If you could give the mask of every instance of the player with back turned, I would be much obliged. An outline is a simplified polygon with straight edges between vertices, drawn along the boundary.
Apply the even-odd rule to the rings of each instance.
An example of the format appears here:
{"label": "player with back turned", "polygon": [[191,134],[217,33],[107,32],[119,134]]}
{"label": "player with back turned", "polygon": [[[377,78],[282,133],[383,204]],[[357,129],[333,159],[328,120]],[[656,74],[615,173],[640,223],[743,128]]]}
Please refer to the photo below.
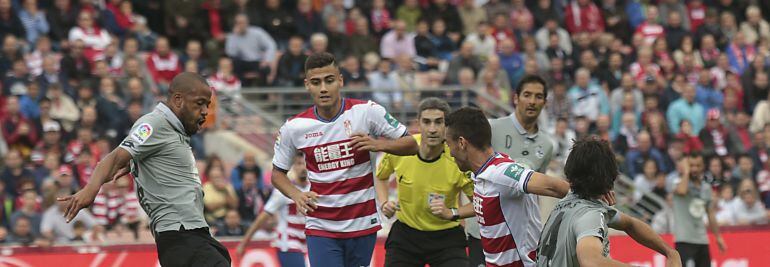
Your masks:
{"label": "player with back turned", "polygon": [[170,85],[167,98],[152,111],[138,119],[133,126],[130,133],[119,146],[98,163],[88,184],[74,195],[57,199],[67,202],[65,216],[68,221],[75,217],[80,209],[90,206],[104,183],[125,175],[130,170],[135,179],[138,198],[141,205],[150,218],[150,229],[155,237],[159,261],[162,266],[230,266],[231,260],[227,249],[211,236],[204,216],[203,193],[198,170],[190,145],[190,137],[198,132],[205,120],[211,100],[212,92],[206,80],[198,74],[186,72],[175,76]]}
{"label": "player with back turned", "polygon": [[639,220],[624,214],[609,206],[601,200],[601,197],[610,192],[619,173],[615,156],[607,141],[601,140],[597,137],[589,137],[575,143],[565,165],[564,171],[572,191],[557,204],[547,220],[540,238],[540,244],[537,255],[537,266],[541,267],[552,266],[556,267],[589,266],[630,266],[621,262],[609,258],[610,249],[608,235],[609,231],[608,227],[625,232],[637,242],[666,256],[666,266],[680,266],[679,254],[662,240],[650,226]]}
{"label": "player with back turned", "polygon": [[[370,153],[380,151],[398,155],[412,155],[417,153],[417,144],[413,137],[408,135],[406,127],[394,118],[381,106],[371,101],[342,98],[340,92],[344,82],[334,55],[327,53],[318,53],[310,56],[305,63],[305,85],[314,103],[312,107],[288,120],[281,128],[275,144],[272,177],[273,185],[282,193],[294,201],[299,211],[306,215],[306,239],[311,266],[369,266],[381,221],[375,199],[372,157]],[[302,192],[292,184],[286,175],[297,152],[304,154],[311,191]]]}

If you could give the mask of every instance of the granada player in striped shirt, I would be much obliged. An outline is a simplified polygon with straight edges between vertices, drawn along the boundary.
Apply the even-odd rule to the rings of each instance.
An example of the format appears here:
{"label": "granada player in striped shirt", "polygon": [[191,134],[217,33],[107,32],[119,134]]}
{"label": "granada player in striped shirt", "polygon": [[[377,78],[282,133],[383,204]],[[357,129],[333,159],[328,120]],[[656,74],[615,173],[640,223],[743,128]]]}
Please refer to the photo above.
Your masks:
{"label": "granada player in striped shirt", "polygon": [[[541,195],[562,198],[569,192],[569,184],[562,179],[545,175],[534,171],[516,163],[506,155],[495,152],[491,145],[491,127],[481,110],[474,108],[462,108],[450,114],[446,119],[447,131],[446,142],[458,166],[461,171],[473,171],[474,190],[473,207],[479,221],[481,241],[487,266],[534,266],[537,246],[542,226],[537,195]],[[464,205],[461,210],[469,207]]]}
{"label": "granada player in striped shirt", "polygon": [[[412,155],[417,153],[418,147],[414,138],[408,135],[406,127],[394,118],[381,106],[371,101],[342,98],[340,94],[343,80],[334,56],[328,53],[318,53],[310,56],[305,63],[305,84],[315,105],[290,119],[281,127],[274,149],[272,180],[277,189],[296,203],[299,212],[306,215],[306,232],[310,266],[369,266],[376,239],[376,232],[381,229],[379,212],[375,200],[373,169],[370,152],[380,151],[398,155]],[[286,175],[294,157],[299,151],[304,155],[311,187],[309,192],[302,192],[291,183]],[[385,138],[376,139],[372,136]]]}
{"label": "granada player in striped shirt", "polygon": [[[294,267],[305,266],[305,258],[306,246],[304,230],[305,230],[305,217],[298,213],[295,204],[285,196],[274,189],[263,210],[249,228],[237,248],[237,253],[240,258],[244,253],[246,246],[256,231],[270,221],[277,218],[277,225],[275,231],[279,234],[271,244],[276,250],[281,266],[290,266]],[[307,173],[304,160],[301,156],[297,156],[292,166],[292,171],[294,178],[294,185],[303,192],[309,190],[309,184],[307,180]]]}

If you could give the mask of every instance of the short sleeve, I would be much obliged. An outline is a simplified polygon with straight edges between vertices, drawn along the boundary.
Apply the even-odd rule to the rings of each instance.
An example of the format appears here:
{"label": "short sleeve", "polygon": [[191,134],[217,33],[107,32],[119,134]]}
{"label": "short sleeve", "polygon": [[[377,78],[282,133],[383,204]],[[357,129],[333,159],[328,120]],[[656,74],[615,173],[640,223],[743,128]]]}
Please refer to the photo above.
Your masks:
{"label": "short sleeve", "polygon": [[274,166],[283,170],[288,171],[293,163],[293,159],[296,154],[297,150],[293,143],[289,129],[288,120],[279,130],[278,134],[275,141],[274,148],[274,154],[272,162]]}
{"label": "short sleeve", "polygon": [[589,211],[581,216],[580,218],[576,219],[573,225],[573,231],[576,237],[576,241],[578,241],[584,237],[596,237],[602,239],[606,236],[605,222],[605,218],[603,213],[596,211]]}
{"label": "short sleeve", "polygon": [[394,171],[394,164],[392,161],[394,160],[394,156],[386,153],[380,161],[380,162],[377,168],[376,174],[376,178],[380,180],[388,180],[390,176]]}
{"label": "short sleeve", "polygon": [[288,204],[290,200],[278,190],[277,189],[273,189],[273,190],[270,197],[264,206],[264,211],[274,215],[278,212],[279,208],[280,209]]}
{"label": "short sleeve", "polygon": [[134,159],[141,159],[158,151],[165,142],[163,137],[164,133],[161,129],[162,127],[161,123],[150,120],[141,120],[132,127],[129,133],[121,143],[119,146],[129,152]]}
{"label": "short sleeve", "polygon": [[484,179],[492,181],[494,183],[513,188],[517,192],[527,193],[526,190],[526,184],[528,183],[534,172],[533,170],[527,168],[520,164],[516,163],[512,163],[508,164],[499,166],[495,173],[492,177],[484,177]]}
{"label": "short sleeve", "polygon": [[367,120],[370,124],[370,133],[378,137],[384,137],[392,139],[396,139],[404,136],[408,134],[406,126],[401,123],[391,115],[387,111],[384,107],[371,101],[366,105],[369,105],[367,113]]}
{"label": "short sleeve", "polygon": [[474,185],[470,177],[470,173],[459,172],[458,174],[459,184],[459,188],[461,188],[464,194],[470,199],[472,199],[474,190]]}

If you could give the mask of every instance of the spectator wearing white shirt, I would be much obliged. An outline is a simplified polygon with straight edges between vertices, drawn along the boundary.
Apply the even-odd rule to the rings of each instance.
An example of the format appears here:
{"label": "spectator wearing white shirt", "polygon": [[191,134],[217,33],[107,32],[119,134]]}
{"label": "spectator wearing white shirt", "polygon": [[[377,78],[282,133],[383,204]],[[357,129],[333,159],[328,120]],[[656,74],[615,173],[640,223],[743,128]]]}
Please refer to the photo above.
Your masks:
{"label": "spectator wearing white shirt", "polygon": [[535,39],[537,42],[540,50],[546,50],[549,46],[550,35],[553,33],[558,36],[558,47],[562,49],[566,54],[572,54],[572,45],[570,36],[568,32],[564,29],[559,26],[558,22],[558,18],[550,18],[546,20],[545,25],[535,32]]}
{"label": "spectator wearing white shirt", "polygon": [[464,41],[473,44],[473,54],[483,59],[487,59],[492,56],[496,54],[496,50],[497,42],[495,38],[492,34],[494,30],[487,21],[483,21],[478,24],[475,32],[469,33]]}
{"label": "spectator wearing white shirt", "polygon": [[[43,213],[40,230],[44,237],[57,243],[66,243],[75,238],[74,223],[81,220],[86,226],[87,228],[91,228],[97,224],[95,219],[88,210],[81,210],[69,224],[64,217],[64,211],[68,202],[57,201],[57,203],[49,208]],[[71,192],[67,189],[60,189],[57,194],[58,197],[70,196]]]}
{"label": "spectator wearing white shirt", "polygon": [[233,59],[234,67],[234,71],[241,81],[258,78],[265,82],[267,76],[270,72],[271,63],[275,60],[277,47],[275,40],[262,28],[254,26],[250,26],[248,17],[244,14],[237,14],[235,20],[235,24],[231,33],[227,35],[225,43],[225,52],[229,57]]}
{"label": "spectator wearing white shirt", "polygon": [[584,68],[580,68],[575,72],[576,82],[574,86],[570,88],[567,94],[572,106],[572,114],[575,116],[585,116],[591,123],[595,123],[599,115],[608,115],[610,111],[609,102],[606,93],[597,84],[590,82],[591,76],[590,71]]}
{"label": "spectator wearing white shirt", "polygon": [[768,223],[768,214],[763,203],[759,199],[757,191],[753,181],[750,179],[743,179],[738,188],[738,196],[731,202],[730,207],[733,216],[733,220],[737,226],[758,225]]}
{"label": "spectator wearing white shirt", "polygon": [[77,40],[82,40],[84,44],[84,55],[92,62],[103,57],[102,53],[111,42],[111,37],[107,31],[98,27],[94,23],[94,19],[92,14],[87,11],[81,11],[78,16],[77,27],[72,28],[69,33],[69,41],[73,42]]}
{"label": "spectator wearing white shirt", "polygon": [[394,90],[399,88],[397,73],[392,70],[391,61],[387,59],[382,59],[378,64],[377,70],[368,74],[368,79],[370,87],[375,91],[372,94],[373,100],[382,105],[391,109],[394,108],[398,108],[401,106],[403,97],[402,93]]}

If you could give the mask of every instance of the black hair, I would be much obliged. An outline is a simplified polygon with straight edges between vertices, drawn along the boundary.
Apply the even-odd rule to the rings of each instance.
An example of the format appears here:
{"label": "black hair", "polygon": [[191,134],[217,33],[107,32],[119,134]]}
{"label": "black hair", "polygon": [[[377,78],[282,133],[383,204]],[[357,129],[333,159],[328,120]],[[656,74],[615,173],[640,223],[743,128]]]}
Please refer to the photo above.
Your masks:
{"label": "black hair", "polygon": [[314,53],[308,57],[305,63],[305,73],[312,69],[321,68],[332,65],[330,66],[338,67],[335,56],[327,52],[321,52],[319,53]]}
{"label": "black hair", "polygon": [[543,87],[544,97],[547,97],[547,91],[548,93],[546,82],[541,76],[535,75],[527,75],[521,80],[516,88],[516,96],[520,96],[523,91],[523,89],[524,85],[533,83],[537,83],[542,85]]}
{"label": "black hair", "polygon": [[485,149],[491,146],[491,127],[485,115],[480,109],[471,107],[464,107],[453,112],[448,115],[445,121],[445,124],[450,130],[446,137],[456,141],[459,137],[463,137],[465,139],[472,145],[478,149]]}
{"label": "black hair", "polygon": [[451,109],[447,102],[441,99],[434,97],[424,98],[419,104],[418,109],[418,117],[421,117],[423,111],[433,109],[439,110],[443,112],[445,118],[451,111]]}
{"label": "black hair", "polygon": [[569,155],[564,168],[564,172],[573,192],[581,198],[588,199],[593,199],[605,194],[613,189],[615,181],[619,174],[618,167],[615,156],[608,142],[599,138],[598,136],[592,136],[581,139],[575,142]]}

